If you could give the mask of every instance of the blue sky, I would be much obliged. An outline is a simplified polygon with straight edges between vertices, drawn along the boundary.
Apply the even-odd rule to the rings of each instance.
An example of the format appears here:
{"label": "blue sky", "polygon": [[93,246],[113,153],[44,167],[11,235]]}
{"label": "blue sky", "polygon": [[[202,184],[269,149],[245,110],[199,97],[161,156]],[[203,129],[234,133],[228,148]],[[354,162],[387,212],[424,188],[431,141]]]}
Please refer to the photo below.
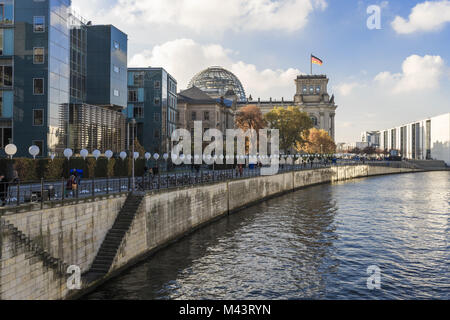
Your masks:
{"label": "blue sky", "polygon": [[[309,54],[313,53],[325,61],[322,67],[314,66],[314,72],[327,74],[330,79],[329,91],[335,94],[339,108],[337,112],[337,140],[344,142],[359,141],[361,131],[382,129],[449,111],[450,57],[450,0],[425,1],[411,0],[372,1],[340,0],[229,0],[225,2],[217,0],[72,0],[79,13],[94,22],[114,24],[129,35],[129,63],[133,66],[162,66],[178,79],[180,89],[184,89],[192,75],[210,65],[221,65],[235,73],[241,80],[248,94],[260,98],[292,99],[294,92],[294,79],[298,73],[309,73]],[[369,16],[366,12],[369,5],[378,5],[381,9],[381,30],[368,30],[366,23]]]}

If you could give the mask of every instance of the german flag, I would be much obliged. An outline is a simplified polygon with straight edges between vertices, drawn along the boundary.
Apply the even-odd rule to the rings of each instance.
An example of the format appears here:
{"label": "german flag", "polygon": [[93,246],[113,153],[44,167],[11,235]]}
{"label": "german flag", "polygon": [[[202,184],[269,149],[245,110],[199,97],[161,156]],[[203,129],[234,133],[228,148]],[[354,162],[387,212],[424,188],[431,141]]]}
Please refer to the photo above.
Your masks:
{"label": "german flag", "polygon": [[321,66],[323,65],[323,61],[322,60],[318,58],[313,55],[311,55],[311,63],[314,64]]}

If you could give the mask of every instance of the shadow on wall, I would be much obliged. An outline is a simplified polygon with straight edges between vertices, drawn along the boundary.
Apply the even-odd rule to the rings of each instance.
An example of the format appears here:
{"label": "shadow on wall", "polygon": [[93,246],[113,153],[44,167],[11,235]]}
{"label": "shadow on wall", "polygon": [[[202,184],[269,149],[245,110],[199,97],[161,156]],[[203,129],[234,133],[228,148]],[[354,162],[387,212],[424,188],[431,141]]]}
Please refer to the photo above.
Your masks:
{"label": "shadow on wall", "polygon": [[433,146],[431,151],[431,155],[434,160],[441,160],[445,161],[447,165],[450,165],[450,141],[445,142],[445,143],[437,141],[433,143]]}

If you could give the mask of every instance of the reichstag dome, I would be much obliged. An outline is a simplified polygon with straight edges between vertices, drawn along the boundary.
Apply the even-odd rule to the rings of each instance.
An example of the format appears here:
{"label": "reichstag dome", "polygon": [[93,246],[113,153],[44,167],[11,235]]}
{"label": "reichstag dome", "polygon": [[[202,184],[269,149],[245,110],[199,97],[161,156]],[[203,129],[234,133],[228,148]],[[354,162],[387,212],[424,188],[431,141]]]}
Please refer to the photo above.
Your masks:
{"label": "reichstag dome", "polygon": [[246,96],[245,91],[239,79],[232,73],[228,71],[221,67],[210,67],[202,71],[193,77],[188,86],[189,89],[194,86],[200,89],[209,95],[215,97],[226,96],[228,91],[232,90],[237,96],[239,101],[244,102],[246,101]]}

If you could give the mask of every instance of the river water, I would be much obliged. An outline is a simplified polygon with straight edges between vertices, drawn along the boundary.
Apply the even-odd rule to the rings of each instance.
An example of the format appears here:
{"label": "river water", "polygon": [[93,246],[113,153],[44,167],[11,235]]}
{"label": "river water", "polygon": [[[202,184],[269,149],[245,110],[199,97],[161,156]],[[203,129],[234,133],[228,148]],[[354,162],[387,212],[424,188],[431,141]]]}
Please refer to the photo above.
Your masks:
{"label": "river water", "polygon": [[[450,216],[450,172],[434,172],[376,177],[335,184],[315,186],[262,203],[216,222],[160,251],[150,258],[103,285],[85,298],[90,299],[450,299],[450,250],[449,246]],[[381,273],[368,273],[369,266],[376,266]],[[371,274],[370,283],[374,289],[368,289],[368,278]]]}

